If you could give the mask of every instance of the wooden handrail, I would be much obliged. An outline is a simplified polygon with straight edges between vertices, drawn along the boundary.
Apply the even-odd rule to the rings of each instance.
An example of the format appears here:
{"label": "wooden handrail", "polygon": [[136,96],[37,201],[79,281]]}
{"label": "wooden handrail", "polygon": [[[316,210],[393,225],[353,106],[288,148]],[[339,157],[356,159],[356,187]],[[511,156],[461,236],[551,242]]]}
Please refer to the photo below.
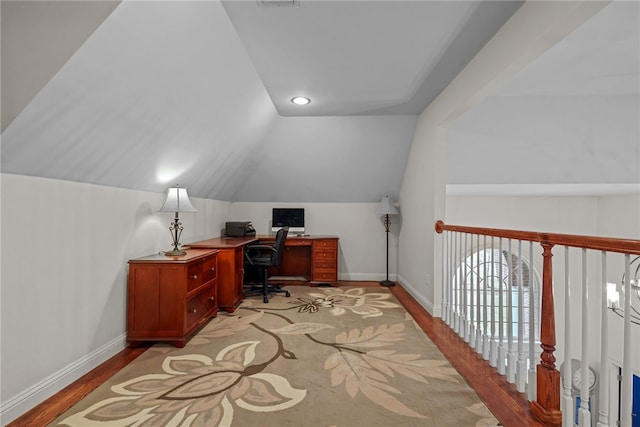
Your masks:
{"label": "wooden handrail", "polygon": [[447,231],[488,236],[534,242],[539,243],[542,247],[543,251],[542,294],[540,336],[542,351],[540,362],[537,366],[537,393],[536,400],[531,402],[531,411],[539,420],[549,425],[560,425],[562,421],[562,414],[560,410],[560,374],[556,367],[556,359],[554,355],[556,343],[555,316],[553,290],[552,259],[552,250],[555,245],[574,247],[595,250],[640,255],[640,240],[624,239],[566,234],[548,233],[503,229],[449,225],[440,220],[435,223],[435,232],[440,233]]}
{"label": "wooden handrail", "polygon": [[439,219],[434,226],[437,233],[441,233],[444,231],[451,231],[464,233],[475,234],[498,237],[523,240],[539,242],[539,233],[534,232],[492,228],[452,225],[448,225]]}
{"label": "wooden handrail", "polygon": [[435,232],[450,231],[491,236],[528,241],[558,245],[629,254],[640,255],[640,240],[578,235],[514,230],[463,226],[446,224],[442,221],[438,220],[435,225]]}

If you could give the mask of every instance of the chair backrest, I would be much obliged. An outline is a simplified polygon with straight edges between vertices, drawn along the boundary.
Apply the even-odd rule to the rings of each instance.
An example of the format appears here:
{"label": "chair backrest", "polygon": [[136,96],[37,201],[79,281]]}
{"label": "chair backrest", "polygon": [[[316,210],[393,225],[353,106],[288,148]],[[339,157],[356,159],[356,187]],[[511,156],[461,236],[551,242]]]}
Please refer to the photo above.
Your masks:
{"label": "chair backrest", "polygon": [[274,245],[274,249],[276,250],[275,256],[273,260],[273,266],[277,266],[280,265],[284,251],[285,242],[288,232],[288,227],[282,227],[277,232],[275,241]]}

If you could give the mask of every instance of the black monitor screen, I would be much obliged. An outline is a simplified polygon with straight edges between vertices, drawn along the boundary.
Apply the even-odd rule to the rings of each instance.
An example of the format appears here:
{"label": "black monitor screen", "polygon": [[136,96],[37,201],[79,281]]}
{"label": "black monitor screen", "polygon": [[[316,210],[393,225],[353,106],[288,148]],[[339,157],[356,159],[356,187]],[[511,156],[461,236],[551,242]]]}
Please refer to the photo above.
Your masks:
{"label": "black monitor screen", "polygon": [[293,227],[305,227],[304,208],[273,208],[272,215],[272,227],[282,227],[286,226]]}

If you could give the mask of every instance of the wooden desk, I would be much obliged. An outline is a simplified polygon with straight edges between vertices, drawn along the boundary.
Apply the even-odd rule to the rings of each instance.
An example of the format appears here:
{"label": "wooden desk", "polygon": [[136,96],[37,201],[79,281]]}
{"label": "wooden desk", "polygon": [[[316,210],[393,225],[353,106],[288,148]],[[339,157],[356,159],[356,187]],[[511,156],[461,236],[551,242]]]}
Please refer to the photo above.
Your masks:
{"label": "wooden desk", "polygon": [[217,265],[218,271],[217,277],[218,281],[218,306],[228,312],[234,312],[244,297],[243,284],[244,286],[244,254],[246,245],[257,241],[258,237],[219,237],[184,245],[191,248],[212,249],[218,249]]}
{"label": "wooden desk", "polygon": [[[301,276],[310,281],[312,285],[320,283],[338,283],[338,236],[288,236],[285,242],[285,251],[280,267],[269,269],[269,274],[273,276]],[[204,249],[218,249],[218,306],[228,312],[234,312],[244,297],[244,253],[247,245],[256,241],[271,242],[275,240],[275,235],[263,235],[252,237],[220,237],[188,244],[184,247]]]}
{"label": "wooden desk", "polygon": [[[319,283],[330,283],[335,284],[338,280],[338,236],[324,235],[293,236],[289,235],[285,241],[285,252],[280,267],[268,269],[271,276],[302,276],[313,285]],[[258,240],[267,242],[275,240],[275,235],[260,235]]]}

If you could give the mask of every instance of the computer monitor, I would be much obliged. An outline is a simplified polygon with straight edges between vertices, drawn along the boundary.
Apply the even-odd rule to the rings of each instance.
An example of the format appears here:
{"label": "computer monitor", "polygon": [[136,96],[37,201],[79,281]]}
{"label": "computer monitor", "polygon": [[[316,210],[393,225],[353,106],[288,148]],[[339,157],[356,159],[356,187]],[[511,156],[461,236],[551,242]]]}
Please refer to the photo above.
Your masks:
{"label": "computer monitor", "polygon": [[276,232],[281,228],[285,226],[289,226],[289,233],[305,233],[305,219],[304,208],[272,208],[272,232]]}

